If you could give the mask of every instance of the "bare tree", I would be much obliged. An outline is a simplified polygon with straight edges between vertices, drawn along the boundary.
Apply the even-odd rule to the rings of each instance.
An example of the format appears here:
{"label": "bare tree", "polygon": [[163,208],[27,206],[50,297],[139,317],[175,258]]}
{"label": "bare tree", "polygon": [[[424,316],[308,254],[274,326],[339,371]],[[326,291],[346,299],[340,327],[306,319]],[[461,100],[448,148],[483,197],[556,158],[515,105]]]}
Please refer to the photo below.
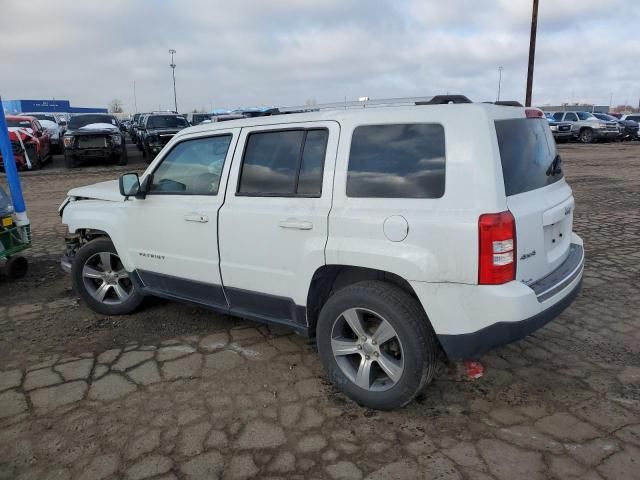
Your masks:
{"label": "bare tree", "polygon": [[122,108],[123,102],[118,99],[114,99],[109,102],[108,106],[109,112],[114,113],[122,113],[123,111],[123,106]]}

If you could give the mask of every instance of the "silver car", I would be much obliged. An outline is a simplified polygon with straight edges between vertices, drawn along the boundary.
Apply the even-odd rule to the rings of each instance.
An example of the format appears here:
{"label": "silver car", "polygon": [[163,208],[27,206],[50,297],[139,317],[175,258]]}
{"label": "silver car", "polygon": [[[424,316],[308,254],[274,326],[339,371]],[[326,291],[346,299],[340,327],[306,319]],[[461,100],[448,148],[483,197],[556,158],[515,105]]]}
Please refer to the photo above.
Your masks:
{"label": "silver car", "polygon": [[583,143],[592,143],[597,140],[602,139],[614,139],[618,137],[619,133],[617,122],[611,121],[602,121],[595,117],[592,113],[580,111],[553,112],[553,119],[560,122],[566,122],[571,123],[573,136]]}

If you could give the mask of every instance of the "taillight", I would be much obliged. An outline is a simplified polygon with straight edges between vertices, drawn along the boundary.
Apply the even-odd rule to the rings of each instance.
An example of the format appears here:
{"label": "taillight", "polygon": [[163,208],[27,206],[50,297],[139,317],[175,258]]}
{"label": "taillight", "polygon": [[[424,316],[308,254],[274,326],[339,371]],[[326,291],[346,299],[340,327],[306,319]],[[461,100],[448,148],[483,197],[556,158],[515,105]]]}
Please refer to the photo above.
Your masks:
{"label": "taillight", "polygon": [[505,211],[500,213],[480,215],[478,224],[479,230],[479,265],[478,278],[479,284],[488,285],[502,284],[515,279],[516,267],[516,233],[515,220],[511,212]]}
{"label": "taillight", "polygon": [[542,110],[537,108],[527,108],[525,109],[526,117],[529,118],[543,118],[544,114]]}

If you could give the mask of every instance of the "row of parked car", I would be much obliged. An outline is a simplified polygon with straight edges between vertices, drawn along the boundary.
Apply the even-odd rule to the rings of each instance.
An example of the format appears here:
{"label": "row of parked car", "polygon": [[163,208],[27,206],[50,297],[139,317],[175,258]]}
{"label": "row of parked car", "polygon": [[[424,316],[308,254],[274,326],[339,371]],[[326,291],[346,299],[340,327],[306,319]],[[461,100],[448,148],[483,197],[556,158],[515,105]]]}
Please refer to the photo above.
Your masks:
{"label": "row of parked car", "polygon": [[[64,153],[65,166],[72,169],[88,158],[106,158],[114,160],[118,165],[126,165],[127,159],[125,136],[121,129],[121,124],[114,115],[101,113],[72,115],[66,114],[40,113],[35,112],[6,116],[13,153],[19,170],[27,170],[38,169],[51,159],[53,153]],[[0,155],[0,169],[4,166]]]}
{"label": "row of parked car", "polygon": [[640,113],[626,114],[619,117],[603,113],[579,111],[560,111],[556,112],[544,112],[548,121],[554,137],[558,141],[576,140],[582,143],[591,143],[601,140],[637,140],[638,136],[640,117]]}

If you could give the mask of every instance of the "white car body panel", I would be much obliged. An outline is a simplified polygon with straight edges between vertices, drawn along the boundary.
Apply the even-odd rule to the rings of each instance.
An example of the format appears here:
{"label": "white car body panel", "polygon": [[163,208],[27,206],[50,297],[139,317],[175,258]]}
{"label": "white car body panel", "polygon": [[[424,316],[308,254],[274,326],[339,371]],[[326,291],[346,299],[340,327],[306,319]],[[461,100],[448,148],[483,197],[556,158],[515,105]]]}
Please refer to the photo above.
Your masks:
{"label": "white car body panel", "polygon": [[245,139],[251,132],[269,131],[275,128],[263,126],[243,129],[230,174],[226,199],[219,216],[220,233],[221,270],[225,287],[231,287],[293,299],[297,305],[305,305],[311,279],[316,269],[325,264],[324,252],[328,234],[328,217],[331,206],[331,188],[340,129],[337,122],[315,122],[289,123],[286,128],[325,128],[329,130],[323,175],[323,188],[320,198],[298,197],[273,197],[236,195]]}
{"label": "white car body panel", "polygon": [[[393,273],[411,284],[438,335],[459,335],[472,333],[500,322],[518,322],[538,315],[576,291],[582,272],[550,297],[541,300],[529,285],[546,277],[563,263],[571,244],[583,245],[572,231],[574,199],[565,179],[546,187],[506,197],[495,123],[497,119],[525,118],[525,109],[481,104],[414,106],[325,111],[244,119],[189,127],[176,134],[146,170],[142,180],[152,173],[175,143],[187,139],[232,132],[234,136],[226,158],[218,196],[205,198],[174,195],[149,195],[144,199],[123,200],[112,181],[72,190],[69,197],[95,199],[70,202],[63,210],[63,220],[72,232],[85,228],[104,230],[112,239],[127,271],[143,270],[177,278],[219,285],[226,288],[291,299],[295,306],[305,308],[314,272],[325,265],[358,266]],[[435,199],[351,198],[345,194],[352,133],[357,126],[396,123],[439,123],[445,130],[446,167],[444,196]],[[330,130],[324,166],[322,195],[318,198],[248,196],[236,195],[245,142],[249,132],[298,127],[324,127]],[[535,253],[517,261],[516,280],[500,285],[478,285],[478,221],[480,214],[511,211],[516,221],[517,255]],[[203,223],[184,222],[183,216],[194,213],[204,215],[210,221]]]}

